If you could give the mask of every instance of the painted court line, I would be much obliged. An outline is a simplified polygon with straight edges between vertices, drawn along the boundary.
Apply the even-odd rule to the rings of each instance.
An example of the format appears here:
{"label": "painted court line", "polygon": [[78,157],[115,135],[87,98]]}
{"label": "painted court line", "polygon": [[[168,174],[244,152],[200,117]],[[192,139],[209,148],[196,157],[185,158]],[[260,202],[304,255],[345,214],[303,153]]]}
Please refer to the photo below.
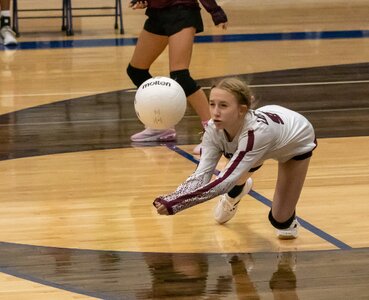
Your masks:
{"label": "painted court line", "polygon": [[[333,81],[311,82],[304,82],[290,83],[268,84],[249,84],[249,87],[254,88],[286,87],[301,86],[309,86],[330,85],[341,85],[360,84],[364,84],[369,83],[369,80],[350,80],[346,81]],[[128,89],[123,92],[131,93],[135,93],[138,89]],[[210,90],[212,88],[209,86],[203,86],[202,89],[206,90]]]}
{"label": "painted court line", "polygon": [[[352,249],[352,247],[337,239],[331,235],[321,230],[307,221],[297,216],[298,221],[300,222],[301,226],[326,241],[332,244],[338,248],[342,250],[348,250]],[[187,159],[197,164],[200,162],[192,155],[176,146],[167,144],[166,147],[182,156]],[[260,202],[266,205],[266,206],[271,207],[272,201],[266,198],[260,194],[253,190],[248,194]],[[218,176],[219,172],[217,169],[214,173]]]}
{"label": "painted court line", "polygon": [[[219,35],[200,35],[195,37],[195,43],[212,43],[245,42],[258,42],[279,41],[320,40],[343,39],[350,39],[369,38],[369,30],[340,30],[335,31],[283,32],[235,34]],[[94,39],[70,40],[38,41],[29,41],[19,42],[17,46],[8,46],[6,47],[0,44],[0,50],[5,50],[9,51],[16,50],[30,50],[49,49],[72,48],[106,47],[134,46],[137,42],[137,38],[133,37],[128,38]]]}

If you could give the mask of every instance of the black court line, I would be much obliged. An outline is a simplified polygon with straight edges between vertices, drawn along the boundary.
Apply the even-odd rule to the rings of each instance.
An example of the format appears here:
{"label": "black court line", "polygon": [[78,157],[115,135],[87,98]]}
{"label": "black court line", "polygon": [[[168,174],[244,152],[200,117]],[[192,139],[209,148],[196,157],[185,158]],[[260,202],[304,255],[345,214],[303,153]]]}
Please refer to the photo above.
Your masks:
{"label": "black court line", "polygon": [[[309,231],[342,250],[348,250],[352,249],[352,247],[334,237],[318,228],[307,221],[297,216],[298,221],[300,222],[301,226]],[[194,163],[198,164],[199,160],[192,155],[180,148],[174,145],[166,145],[168,149],[169,149],[175,152]],[[253,190],[248,194],[260,202],[271,208],[272,201],[266,198],[260,194]],[[216,170],[214,175],[218,175],[220,171]]]}
{"label": "black court line", "polygon": [[91,292],[86,290],[68,286],[50,281],[24,273],[18,272],[10,268],[8,268],[0,267],[0,272],[11,276],[29,281],[46,286],[57,289],[72,293],[89,296],[94,298],[103,299],[108,299],[112,300],[119,299],[121,298],[113,298],[110,296],[108,297],[104,294],[95,292]]}

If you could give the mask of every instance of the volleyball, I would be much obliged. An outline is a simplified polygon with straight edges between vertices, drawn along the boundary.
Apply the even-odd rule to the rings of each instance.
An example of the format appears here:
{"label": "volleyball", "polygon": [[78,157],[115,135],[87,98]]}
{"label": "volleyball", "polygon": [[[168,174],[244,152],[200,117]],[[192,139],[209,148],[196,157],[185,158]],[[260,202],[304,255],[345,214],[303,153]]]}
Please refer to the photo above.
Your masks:
{"label": "volleyball", "polygon": [[147,128],[154,129],[168,129],[173,127],[181,121],[186,111],[187,101],[185,93],[182,87],[173,79],[166,77],[154,77],[147,80],[139,86],[136,93],[134,103],[135,110],[138,118]]}

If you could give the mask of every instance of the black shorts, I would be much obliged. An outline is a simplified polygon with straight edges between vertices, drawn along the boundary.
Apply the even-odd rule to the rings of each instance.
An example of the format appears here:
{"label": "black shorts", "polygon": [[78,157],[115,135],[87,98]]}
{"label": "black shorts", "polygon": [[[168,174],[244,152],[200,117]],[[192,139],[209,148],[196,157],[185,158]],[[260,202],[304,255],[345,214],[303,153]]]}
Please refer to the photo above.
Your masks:
{"label": "black shorts", "polygon": [[312,150],[306,153],[292,157],[294,158],[291,159],[299,161],[300,160],[304,160],[312,156],[313,151],[313,149],[314,151],[318,144],[317,141],[317,139],[315,138],[314,140],[315,146]]}
{"label": "black shorts", "polygon": [[148,17],[144,25],[144,29],[149,32],[155,34],[159,35],[170,36],[181,31],[182,29],[190,27],[194,27],[196,29],[196,33],[203,32],[203,23],[200,11],[200,8],[192,8],[179,5],[171,7],[159,9],[154,9],[150,8],[146,9],[146,14]]}
{"label": "black shorts", "polygon": [[312,156],[312,152],[314,151],[310,151],[301,155],[300,155],[295,156],[291,159],[299,161],[300,160],[304,160]]}
{"label": "black shorts", "polygon": [[252,173],[256,171],[262,167],[262,165],[259,165],[259,166],[251,168],[248,172]]}

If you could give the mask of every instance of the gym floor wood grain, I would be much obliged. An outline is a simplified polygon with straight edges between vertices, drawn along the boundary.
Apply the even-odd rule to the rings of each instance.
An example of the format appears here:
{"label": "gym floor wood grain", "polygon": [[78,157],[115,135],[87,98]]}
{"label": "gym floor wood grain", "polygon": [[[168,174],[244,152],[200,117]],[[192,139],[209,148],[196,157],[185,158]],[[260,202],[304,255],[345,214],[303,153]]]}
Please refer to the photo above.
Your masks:
{"label": "gym floor wood grain", "polygon": [[[226,225],[217,225],[211,215],[217,198],[170,217],[156,215],[152,200],[159,194],[170,192],[195,169],[198,158],[190,153],[199,141],[201,126],[191,107],[177,127],[178,142],[163,144],[132,144],[128,137],[142,128],[133,109],[134,89],[124,70],[133,52],[135,40],[145,18],[142,11],[130,11],[123,0],[125,35],[114,32],[112,18],[78,18],[74,19],[75,35],[68,38],[60,29],[61,19],[38,19],[20,20],[20,42],[17,48],[0,48],[0,217],[0,299],[7,299],[369,299],[369,293],[369,195],[369,33],[367,1],[313,0],[218,1],[227,12],[230,22],[227,32],[214,27],[209,16],[204,12],[205,31],[196,38],[191,68],[192,75],[206,91],[216,78],[235,75],[249,81],[260,105],[275,103],[300,111],[312,122],[316,130],[319,145],[314,153],[297,212],[302,227],[298,240],[278,241],[267,218],[275,184],[276,162],[269,161],[255,174],[253,191],[243,199],[236,216]],[[151,68],[154,75],[169,75],[166,51]],[[18,1],[19,8],[45,7],[43,0]],[[101,5],[101,1],[75,1],[75,6]],[[59,1],[50,0],[47,6],[60,7]],[[225,165],[222,159],[217,169]]]}

